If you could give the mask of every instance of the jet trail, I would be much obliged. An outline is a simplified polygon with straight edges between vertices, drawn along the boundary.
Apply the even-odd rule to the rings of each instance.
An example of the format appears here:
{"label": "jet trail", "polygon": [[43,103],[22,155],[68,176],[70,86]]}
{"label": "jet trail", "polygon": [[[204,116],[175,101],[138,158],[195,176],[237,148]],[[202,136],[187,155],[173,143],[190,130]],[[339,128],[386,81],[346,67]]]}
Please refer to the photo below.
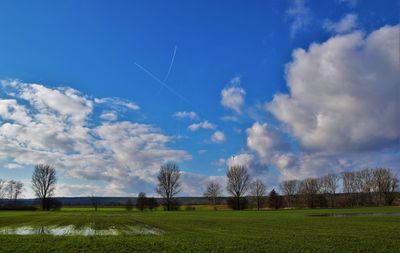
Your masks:
{"label": "jet trail", "polygon": [[177,46],[175,46],[172,58],[170,64],[168,71],[163,81],[166,82],[170,74],[171,70],[173,66],[174,61],[177,50]]}
{"label": "jet trail", "polygon": [[135,62],[134,64],[143,71],[156,81],[161,84],[161,85],[167,89],[172,93],[192,107],[197,110],[197,108],[188,100],[184,97],[169,86],[163,81],[161,80],[151,72],[139,64]]}

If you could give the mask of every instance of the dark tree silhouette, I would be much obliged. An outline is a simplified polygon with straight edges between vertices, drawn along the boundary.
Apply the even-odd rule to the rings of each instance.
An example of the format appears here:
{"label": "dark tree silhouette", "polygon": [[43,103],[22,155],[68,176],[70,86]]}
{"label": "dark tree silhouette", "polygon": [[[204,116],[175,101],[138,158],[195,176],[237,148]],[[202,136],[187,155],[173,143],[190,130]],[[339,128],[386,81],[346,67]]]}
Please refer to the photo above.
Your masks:
{"label": "dark tree silhouette", "polygon": [[156,191],[163,199],[164,204],[168,212],[173,209],[171,208],[176,205],[174,198],[181,190],[181,185],[180,178],[181,174],[178,165],[172,162],[170,162],[161,166],[157,179],[158,179],[158,186],[156,189]]}
{"label": "dark tree silhouette", "polygon": [[141,211],[144,211],[148,206],[148,198],[147,198],[145,193],[144,192],[140,192],[138,195],[137,201],[136,204],[136,208]]}
{"label": "dark tree silhouette", "polygon": [[95,210],[96,213],[98,209],[98,198],[96,196],[92,195],[88,198],[90,198],[91,203]]}
{"label": "dark tree silhouette", "polygon": [[39,164],[35,166],[35,169],[32,176],[32,187],[35,194],[41,202],[42,210],[49,210],[49,207],[47,199],[53,195],[55,189],[56,181],[57,181],[55,168],[51,165],[45,164]]}
{"label": "dark tree silhouette", "polygon": [[274,189],[270,192],[268,200],[268,203],[269,207],[275,209],[280,209],[278,208],[282,207],[282,200],[281,195],[280,197]]}
{"label": "dark tree silhouette", "polygon": [[227,190],[232,196],[235,200],[236,204],[236,208],[237,210],[241,210],[241,198],[246,194],[249,189],[251,183],[251,179],[246,167],[240,165],[236,165],[234,166],[230,166],[227,172]]}

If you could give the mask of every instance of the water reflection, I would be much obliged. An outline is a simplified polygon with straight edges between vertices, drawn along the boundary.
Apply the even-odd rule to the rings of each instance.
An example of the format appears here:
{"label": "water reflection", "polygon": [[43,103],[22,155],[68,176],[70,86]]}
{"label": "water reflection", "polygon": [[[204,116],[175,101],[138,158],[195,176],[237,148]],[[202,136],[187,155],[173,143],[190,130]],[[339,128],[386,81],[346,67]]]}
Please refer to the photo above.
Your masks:
{"label": "water reflection", "polygon": [[34,227],[30,226],[12,227],[6,227],[0,228],[0,235],[43,235],[66,236],[70,235],[91,236],[105,236],[128,235],[159,235],[163,234],[163,230],[146,225],[127,226],[123,229],[118,229],[114,227],[111,227],[107,229],[94,229],[93,227],[87,226],[78,228],[72,225],[66,226],[48,226]]}
{"label": "water reflection", "polygon": [[310,214],[306,216],[317,217],[345,217],[364,216],[400,216],[400,212],[392,212],[390,213],[336,213],[318,214]]}

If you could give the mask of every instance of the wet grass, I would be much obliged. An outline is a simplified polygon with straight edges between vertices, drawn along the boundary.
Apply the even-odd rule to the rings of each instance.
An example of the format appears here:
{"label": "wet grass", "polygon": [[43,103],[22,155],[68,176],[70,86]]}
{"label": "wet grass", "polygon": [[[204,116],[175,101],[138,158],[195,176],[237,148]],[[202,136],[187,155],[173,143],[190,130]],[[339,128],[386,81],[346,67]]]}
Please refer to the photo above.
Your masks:
{"label": "wet grass", "polygon": [[97,229],[107,229],[111,227],[122,229],[139,224],[157,228],[165,232],[161,235],[76,236],[26,235],[0,235],[0,252],[182,252],[399,252],[400,244],[400,216],[392,216],[309,217],[310,214],[351,213],[389,213],[400,212],[400,207],[382,207],[378,208],[294,210],[264,211],[244,211],[240,212],[230,211],[187,211],[167,212],[157,211],[149,212],[128,212],[121,209],[116,210],[110,209],[94,212],[89,209],[65,209],[59,212],[0,212],[0,227],[39,226],[64,226],[73,225],[78,228],[92,224]]}

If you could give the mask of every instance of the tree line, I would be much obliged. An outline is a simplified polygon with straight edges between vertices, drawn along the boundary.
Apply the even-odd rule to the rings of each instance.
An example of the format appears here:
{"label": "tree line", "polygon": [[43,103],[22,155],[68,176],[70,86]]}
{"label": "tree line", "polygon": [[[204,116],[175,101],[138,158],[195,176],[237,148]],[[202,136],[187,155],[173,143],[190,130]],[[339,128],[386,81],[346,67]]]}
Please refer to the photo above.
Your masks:
{"label": "tree line", "polygon": [[[307,178],[303,180],[285,180],[279,186],[282,196],[274,189],[268,193],[266,185],[260,179],[251,177],[247,168],[241,165],[233,165],[228,168],[226,175],[226,190],[229,194],[228,198],[223,197],[223,186],[218,182],[209,182],[203,195],[216,210],[222,199],[226,199],[226,203],[232,210],[242,210],[250,207],[259,210],[267,205],[271,208],[277,209],[283,207],[346,207],[380,205],[392,205],[398,193],[399,180],[391,170],[386,168],[366,169],[350,172],[345,172],[338,174],[330,174],[317,178]],[[182,190],[181,171],[176,163],[171,162],[161,165],[157,178],[158,183],[155,192],[161,196],[160,204],[154,197],[148,198],[144,192],[139,193],[136,203],[136,208],[142,211],[146,209],[153,210],[161,204],[166,211],[176,210],[180,207],[176,197]],[[49,210],[60,205],[53,197],[57,180],[55,167],[48,164],[37,164],[32,175],[32,188],[40,204],[42,210]],[[23,188],[22,182],[13,180],[5,181],[0,179],[0,199],[7,199],[9,205],[15,206]],[[96,212],[99,204],[97,199],[94,195],[89,198]],[[126,210],[132,210],[134,206],[132,199],[127,199]],[[341,185],[341,191],[338,190]]]}
{"label": "tree line", "polygon": [[[284,196],[286,205],[290,207],[342,207],[392,205],[393,201],[395,200],[399,185],[399,180],[391,170],[386,168],[380,168],[372,169],[368,168],[363,170],[348,172],[343,172],[339,174],[330,174],[317,178],[307,178],[303,180],[292,180],[284,181],[280,184],[280,188]],[[341,190],[338,194],[338,190],[341,185]]]}

